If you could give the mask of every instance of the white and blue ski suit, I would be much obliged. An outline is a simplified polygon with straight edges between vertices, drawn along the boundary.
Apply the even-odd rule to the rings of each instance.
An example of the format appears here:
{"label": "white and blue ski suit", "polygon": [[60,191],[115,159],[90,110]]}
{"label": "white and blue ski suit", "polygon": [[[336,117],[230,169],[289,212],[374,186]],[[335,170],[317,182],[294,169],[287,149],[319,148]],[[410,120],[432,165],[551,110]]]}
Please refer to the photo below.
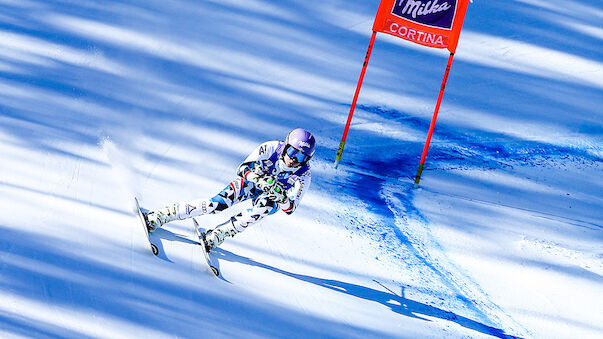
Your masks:
{"label": "white and blue ski suit", "polygon": [[[295,168],[288,168],[282,158],[282,153],[286,143],[282,141],[268,141],[258,146],[244,161],[237,169],[237,178],[232,181],[221,191],[210,199],[198,199],[184,203],[174,204],[172,208],[168,208],[168,213],[172,214],[170,219],[184,219],[207,214],[214,214],[222,211],[241,201],[252,200],[252,207],[231,218],[231,222],[237,232],[242,232],[249,226],[260,221],[266,216],[276,213],[279,209],[288,214],[293,213],[299,204],[305,192],[310,187],[311,177],[309,163]],[[287,201],[282,203],[271,200],[254,182],[246,179],[250,173],[257,171],[258,167],[264,172],[274,176],[286,191]]]}

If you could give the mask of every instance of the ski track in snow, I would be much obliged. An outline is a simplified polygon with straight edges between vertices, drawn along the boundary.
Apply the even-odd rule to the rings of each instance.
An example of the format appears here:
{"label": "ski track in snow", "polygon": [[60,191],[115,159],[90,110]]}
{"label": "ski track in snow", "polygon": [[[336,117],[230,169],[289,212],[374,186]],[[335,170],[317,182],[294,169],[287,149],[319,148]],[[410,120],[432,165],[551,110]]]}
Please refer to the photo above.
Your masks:
{"label": "ski track in snow", "polygon": [[[504,335],[504,331],[495,327],[500,327],[513,334],[522,337],[528,336],[529,332],[514,320],[492,301],[476,282],[465,272],[458,267],[447,257],[445,252],[430,233],[428,221],[421,215],[419,210],[411,207],[413,194],[410,182],[407,192],[396,193],[400,188],[395,186],[383,187],[381,193],[395,217],[398,236],[403,237],[415,251],[414,255],[420,260],[422,265],[429,268],[432,272],[430,280],[441,280],[446,286],[447,293],[459,301],[470,315],[472,319],[476,319],[484,323],[485,332],[495,336],[512,337],[508,335]],[[448,307],[455,309],[453,300]]]}

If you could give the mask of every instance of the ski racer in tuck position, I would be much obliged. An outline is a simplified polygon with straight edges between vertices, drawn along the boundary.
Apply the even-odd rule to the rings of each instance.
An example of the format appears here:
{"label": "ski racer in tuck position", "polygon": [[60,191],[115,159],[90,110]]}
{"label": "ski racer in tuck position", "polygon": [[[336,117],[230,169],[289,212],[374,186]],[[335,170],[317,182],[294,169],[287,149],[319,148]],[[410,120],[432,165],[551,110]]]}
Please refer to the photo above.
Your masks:
{"label": "ski racer in tuck position", "polygon": [[311,181],[311,176],[309,162],[315,151],[316,142],[314,136],[304,129],[299,128],[290,132],[285,141],[269,141],[261,144],[250,154],[238,168],[237,173],[237,178],[216,195],[210,198],[198,199],[187,202],[174,203],[156,211],[150,211],[144,214],[150,233],[170,221],[186,219],[207,214],[215,214],[243,201],[252,199],[252,207],[240,213],[205,233],[206,247],[207,252],[222,244],[227,237],[232,237],[266,217],[275,213],[280,209],[287,214],[291,214],[295,211]]}

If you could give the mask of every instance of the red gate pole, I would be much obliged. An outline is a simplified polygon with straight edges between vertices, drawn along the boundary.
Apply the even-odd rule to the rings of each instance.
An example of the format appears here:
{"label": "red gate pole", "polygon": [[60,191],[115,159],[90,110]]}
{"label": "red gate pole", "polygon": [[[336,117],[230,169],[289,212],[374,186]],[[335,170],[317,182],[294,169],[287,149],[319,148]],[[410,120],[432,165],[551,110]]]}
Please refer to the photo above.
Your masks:
{"label": "red gate pole", "polygon": [[371,53],[377,32],[373,31],[366,54],[364,62],[357,85],[355,93],[346,124],[337,154],[335,162],[334,167],[337,168],[341,159],[345,143],[357,101],[362,84]]}
{"label": "red gate pole", "polygon": [[418,187],[424,167],[424,165],[427,154],[432,136],[435,126],[440,106],[451,67],[453,61],[454,53],[450,53],[446,69],[442,83],[435,109],[431,122],[426,140],[417,174],[415,180],[415,188]]}

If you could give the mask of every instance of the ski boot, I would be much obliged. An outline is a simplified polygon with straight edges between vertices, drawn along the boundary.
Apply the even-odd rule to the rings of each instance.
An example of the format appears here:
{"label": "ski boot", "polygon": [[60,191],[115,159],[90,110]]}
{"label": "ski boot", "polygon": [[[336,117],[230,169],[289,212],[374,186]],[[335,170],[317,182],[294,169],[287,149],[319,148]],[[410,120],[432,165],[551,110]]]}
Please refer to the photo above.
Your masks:
{"label": "ski boot", "polygon": [[219,246],[223,243],[226,238],[230,237],[234,237],[239,232],[235,227],[233,223],[235,219],[232,218],[219,225],[215,229],[211,229],[206,232],[203,237],[205,241],[205,246],[207,253]]}
{"label": "ski boot", "polygon": [[152,232],[161,227],[165,224],[171,221],[179,220],[177,212],[178,208],[178,204],[173,204],[175,205],[165,207],[165,208],[155,211],[144,211],[143,213],[148,231]]}

